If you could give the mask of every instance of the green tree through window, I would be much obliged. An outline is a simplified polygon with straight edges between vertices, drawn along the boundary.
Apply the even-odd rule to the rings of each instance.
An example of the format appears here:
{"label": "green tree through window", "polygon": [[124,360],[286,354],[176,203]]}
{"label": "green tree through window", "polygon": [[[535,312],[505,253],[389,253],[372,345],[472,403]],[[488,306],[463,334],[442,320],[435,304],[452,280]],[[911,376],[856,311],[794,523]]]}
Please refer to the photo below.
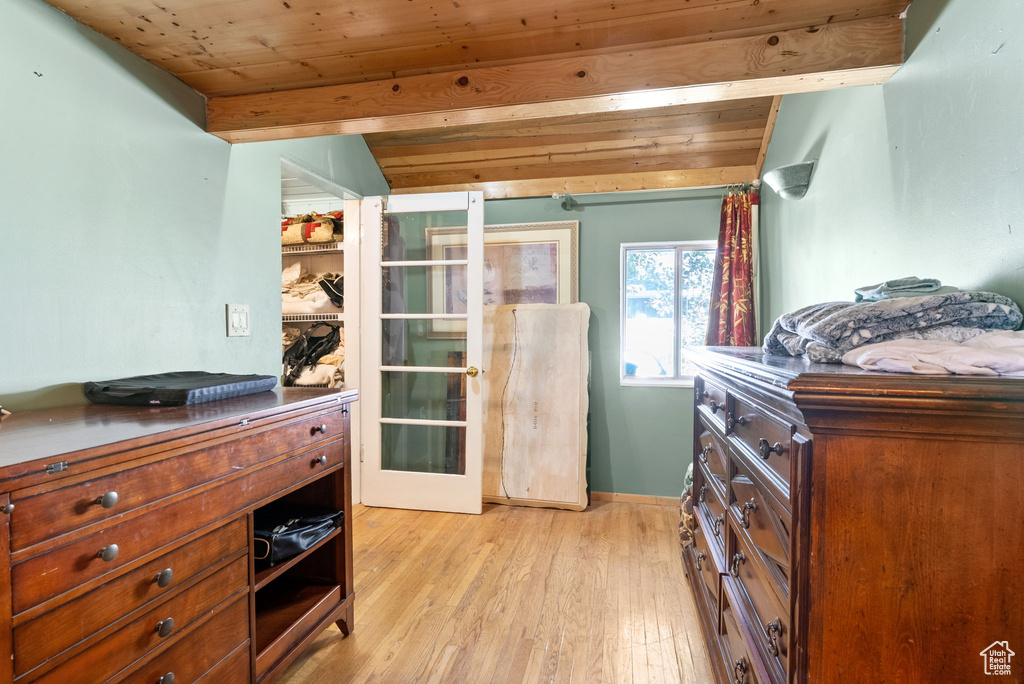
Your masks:
{"label": "green tree through window", "polygon": [[655,381],[678,380],[690,375],[679,356],[679,350],[686,346],[703,344],[706,332],[715,257],[714,243],[708,242],[692,243],[628,245],[623,246],[622,357],[622,376],[632,379],[648,378]]}

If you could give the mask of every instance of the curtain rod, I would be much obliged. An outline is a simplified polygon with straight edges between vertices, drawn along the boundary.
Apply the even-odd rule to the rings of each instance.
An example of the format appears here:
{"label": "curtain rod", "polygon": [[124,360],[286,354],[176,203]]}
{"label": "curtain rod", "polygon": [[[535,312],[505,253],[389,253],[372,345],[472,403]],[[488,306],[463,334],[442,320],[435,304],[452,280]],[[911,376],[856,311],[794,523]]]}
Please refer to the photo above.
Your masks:
{"label": "curtain rod", "polygon": [[552,193],[551,198],[555,200],[562,200],[562,208],[568,212],[576,207],[599,205],[631,204],[637,202],[646,202],[669,201],[705,196],[721,196],[736,189],[744,191],[749,189],[758,190],[761,184],[760,179],[755,179],[741,184],[725,184],[710,186],[701,186],[690,188],[664,188],[615,192],[609,192],[579,193],[584,196],[599,195],[633,195],[638,193],[651,194],[666,194],[672,192],[684,192],[693,193],[688,197],[669,197],[647,196],[626,200],[615,199],[606,201],[592,201],[584,204],[575,200],[575,193]]}

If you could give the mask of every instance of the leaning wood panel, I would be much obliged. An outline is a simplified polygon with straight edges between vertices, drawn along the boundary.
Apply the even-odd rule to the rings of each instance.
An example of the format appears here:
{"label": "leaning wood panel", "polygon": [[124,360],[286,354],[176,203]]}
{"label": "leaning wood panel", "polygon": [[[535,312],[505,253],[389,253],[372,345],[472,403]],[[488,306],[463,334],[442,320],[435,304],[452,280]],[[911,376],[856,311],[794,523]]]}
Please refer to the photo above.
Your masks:
{"label": "leaning wood panel", "polygon": [[[869,81],[895,69],[902,62],[902,20],[883,17],[719,41],[497,67],[275,93],[214,98],[208,101],[208,130],[232,141],[294,137],[335,133],[361,133],[398,128],[439,126],[454,123],[450,111],[475,110],[478,122],[506,119],[517,115],[537,117],[571,114],[562,103],[578,98],[590,98],[663,89],[687,89],[720,84],[730,85],[690,94],[690,101],[739,98],[831,87],[826,74],[848,71],[851,81],[864,83],[855,70],[867,69]],[[646,96],[631,95],[624,101],[591,102],[591,111],[677,104],[661,92]],[[733,87],[742,82],[760,85],[754,90]],[[531,112],[516,112],[515,105],[531,105]]]}

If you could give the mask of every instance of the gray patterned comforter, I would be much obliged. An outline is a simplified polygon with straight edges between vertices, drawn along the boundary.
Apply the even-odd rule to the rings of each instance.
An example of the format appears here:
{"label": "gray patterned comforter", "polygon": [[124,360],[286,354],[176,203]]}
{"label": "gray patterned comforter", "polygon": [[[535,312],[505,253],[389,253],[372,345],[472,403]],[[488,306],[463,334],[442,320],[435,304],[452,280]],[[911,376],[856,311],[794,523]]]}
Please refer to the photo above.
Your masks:
{"label": "gray patterned comforter", "polygon": [[975,291],[966,291],[868,302],[831,302],[809,306],[779,317],[766,337],[763,348],[767,354],[799,356],[804,354],[813,362],[840,363],[845,353],[859,346],[899,338],[938,339],[962,342],[988,330],[1014,330],[1021,324],[1023,316],[1019,307],[1009,298],[994,293]]}

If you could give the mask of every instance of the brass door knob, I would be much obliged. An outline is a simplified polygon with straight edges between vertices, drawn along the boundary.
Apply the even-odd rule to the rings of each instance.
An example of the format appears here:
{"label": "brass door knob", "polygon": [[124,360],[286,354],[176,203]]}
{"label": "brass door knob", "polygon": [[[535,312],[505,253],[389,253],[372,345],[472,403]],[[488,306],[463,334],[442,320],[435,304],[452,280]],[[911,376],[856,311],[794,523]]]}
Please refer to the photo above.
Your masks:
{"label": "brass door knob", "polygon": [[479,374],[479,369],[473,366],[471,366],[466,369],[466,375],[471,377],[475,377]]}

